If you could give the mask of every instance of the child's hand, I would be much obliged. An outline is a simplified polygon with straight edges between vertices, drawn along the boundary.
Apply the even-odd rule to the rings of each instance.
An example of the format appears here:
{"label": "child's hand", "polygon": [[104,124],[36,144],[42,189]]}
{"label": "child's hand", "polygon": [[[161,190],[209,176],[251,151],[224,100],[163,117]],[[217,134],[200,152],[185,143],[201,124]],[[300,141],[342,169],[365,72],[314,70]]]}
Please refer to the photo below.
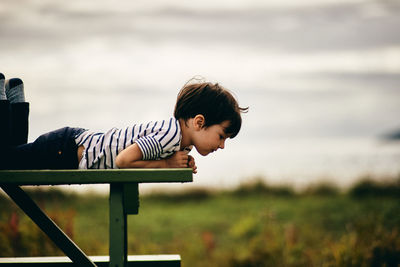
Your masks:
{"label": "child's hand", "polygon": [[189,167],[193,169],[193,173],[197,173],[197,168],[195,164],[194,159],[192,156],[187,155],[187,152],[185,151],[180,151],[176,152],[170,157],[166,159],[167,167],[170,168],[185,168]]}
{"label": "child's hand", "polygon": [[188,166],[188,161],[189,157],[185,151],[177,151],[179,152],[174,152],[170,157],[166,159],[167,167],[170,168],[187,168]]}
{"label": "child's hand", "polygon": [[196,174],[197,172],[197,166],[195,165],[195,161],[193,157],[190,155],[188,155],[188,164],[187,162],[188,167],[192,168],[193,169],[193,173]]}

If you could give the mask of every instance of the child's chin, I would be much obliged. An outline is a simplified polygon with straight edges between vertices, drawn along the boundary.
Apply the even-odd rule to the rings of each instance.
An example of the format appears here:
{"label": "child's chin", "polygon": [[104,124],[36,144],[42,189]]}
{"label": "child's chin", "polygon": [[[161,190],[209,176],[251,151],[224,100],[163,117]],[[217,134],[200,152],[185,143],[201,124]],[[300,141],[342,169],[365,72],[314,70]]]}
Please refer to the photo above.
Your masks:
{"label": "child's chin", "polygon": [[200,151],[202,152],[198,151],[200,155],[204,156],[208,156],[207,155],[211,153],[208,151]]}
{"label": "child's chin", "polygon": [[195,146],[197,153],[198,153],[202,156],[206,156],[211,152],[209,151],[202,151],[200,150]]}

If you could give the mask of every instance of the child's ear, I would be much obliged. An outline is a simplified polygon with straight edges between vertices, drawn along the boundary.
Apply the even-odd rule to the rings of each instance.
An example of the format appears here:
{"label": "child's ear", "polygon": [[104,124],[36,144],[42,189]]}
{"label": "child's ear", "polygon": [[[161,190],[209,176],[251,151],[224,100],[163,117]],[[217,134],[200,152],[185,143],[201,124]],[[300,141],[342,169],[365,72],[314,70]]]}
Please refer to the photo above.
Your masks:
{"label": "child's ear", "polygon": [[198,129],[199,130],[203,128],[205,124],[205,119],[203,115],[199,114],[195,116],[193,120],[194,125],[195,129]]}

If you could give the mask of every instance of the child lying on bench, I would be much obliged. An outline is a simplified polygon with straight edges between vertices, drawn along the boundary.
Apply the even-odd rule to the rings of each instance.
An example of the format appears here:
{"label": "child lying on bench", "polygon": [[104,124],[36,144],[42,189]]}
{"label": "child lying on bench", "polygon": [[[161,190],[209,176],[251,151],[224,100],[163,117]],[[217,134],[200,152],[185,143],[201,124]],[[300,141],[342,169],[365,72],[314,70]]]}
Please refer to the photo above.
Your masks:
{"label": "child lying on bench", "polygon": [[199,154],[205,156],[219,149],[224,149],[226,138],[234,138],[241,129],[241,113],[246,112],[249,108],[241,108],[237,101],[229,91],[218,84],[197,81],[193,83],[193,79],[184,85],[178,94],[173,117],[167,119],[135,124],[121,129],[113,128],[105,132],[96,132],[80,128],[65,127],[42,135],[33,142],[27,144],[29,103],[25,102],[23,84],[20,79],[12,79],[5,81],[4,75],[0,73],[0,123],[1,127],[0,140],[0,169],[78,169],[153,168],[182,168],[191,167],[196,174],[197,170],[194,158],[187,154],[194,145]]}

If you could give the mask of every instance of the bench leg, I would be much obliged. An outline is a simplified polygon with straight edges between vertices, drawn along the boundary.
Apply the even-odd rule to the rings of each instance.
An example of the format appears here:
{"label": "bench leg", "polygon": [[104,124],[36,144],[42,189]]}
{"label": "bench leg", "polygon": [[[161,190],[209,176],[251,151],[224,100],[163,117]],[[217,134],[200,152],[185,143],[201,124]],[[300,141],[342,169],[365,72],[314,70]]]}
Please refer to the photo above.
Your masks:
{"label": "bench leg", "polygon": [[2,188],[17,205],[36,223],[39,227],[73,262],[79,266],[96,266],[70,238],[51,220],[19,186],[15,185],[10,185],[0,184]]}
{"label": "bench leg", "polygon": [[109,201],[110,203],[109,207],[110,221],[110,239],[109,243],[110,267],[122,267],[127,266],[127,216],[124,210],[124,200],[123,195],[124,191],[123,184],[116,184],[110,183],[110,197]]}

